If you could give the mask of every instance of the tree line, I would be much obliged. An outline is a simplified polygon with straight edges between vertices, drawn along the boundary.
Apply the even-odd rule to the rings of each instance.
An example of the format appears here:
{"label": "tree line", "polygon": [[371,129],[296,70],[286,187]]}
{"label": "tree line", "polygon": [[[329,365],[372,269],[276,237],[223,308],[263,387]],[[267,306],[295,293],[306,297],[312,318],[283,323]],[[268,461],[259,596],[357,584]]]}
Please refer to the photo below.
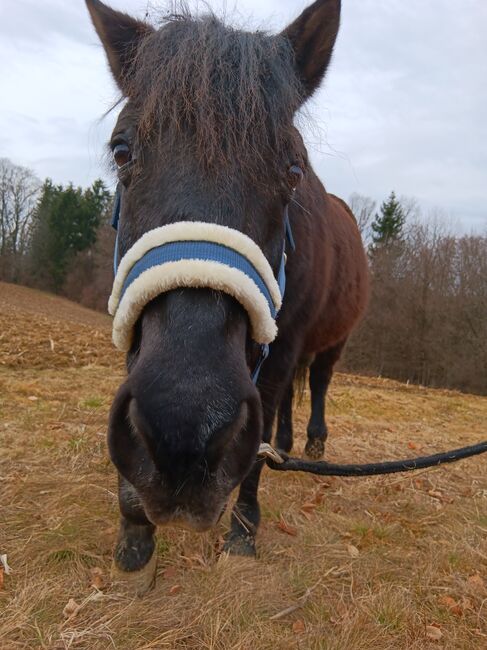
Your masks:
{"label": "tree line", "polygon": [[87,190],[73,185],[56,185],[48,178],[43,183],[28,169],[15,165],[7,159],[0,159],[0,280],[19,283],[60,294],[96,309],[105,309],[112,281],[112,269],[109,261],[113,253],[114,235],[109,224],[113,197],[101,179],[95,181]]}
{"label": "tree line", "polygon": [[[371,278],[371,292],[368,310],[361,324],[350,338],[341,366],[347,371],[379,375],[429,386],[446,387],[487,395],[487,235],[455,235],[448,231],[441,216],[424,217],[415,201],[391,193],[378,208],[370,197],[353,194],[349,201],[366,245]],[[0,162],[0,279],[58,293],[92,308],[105,310],[113,278],[112,262],[114,235],[110,220],[113,197],[100,179],[85,190],[71,185],[56,185],[48,179],[42,183],[28,170],[2,158]]]}
{"label": "tree line", "polygon": [[353,372],[379,375],[429,386],[455,388],[487,395],[487,236],[475,235],[456,236],[449,232],[441,215],[431,215],[426,219],[421,217],[420,210],[413,200],[397,199],[393,191],[377,212],[370,198],[353,195],[350,202],[367,246],[371,279],[371,291],[368,310],[361,324],[350,340],[344,359],[344,367]]}

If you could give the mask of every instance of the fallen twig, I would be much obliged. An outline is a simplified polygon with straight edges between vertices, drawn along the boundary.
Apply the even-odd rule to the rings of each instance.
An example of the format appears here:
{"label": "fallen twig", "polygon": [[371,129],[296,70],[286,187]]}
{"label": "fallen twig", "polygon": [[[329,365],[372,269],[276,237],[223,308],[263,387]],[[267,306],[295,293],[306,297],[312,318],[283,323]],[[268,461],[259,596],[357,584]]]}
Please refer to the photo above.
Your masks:
{"label": "fallen twig", "polygon": [[307,589],[305,593],[298,599],[296,603],[271,616],[269,620],[274,621],[280,620],[285,617],[304,606],[314,590],[319,586],[324,578],[339,567],[333,567],[327,571],[317,583],[311,587]]}

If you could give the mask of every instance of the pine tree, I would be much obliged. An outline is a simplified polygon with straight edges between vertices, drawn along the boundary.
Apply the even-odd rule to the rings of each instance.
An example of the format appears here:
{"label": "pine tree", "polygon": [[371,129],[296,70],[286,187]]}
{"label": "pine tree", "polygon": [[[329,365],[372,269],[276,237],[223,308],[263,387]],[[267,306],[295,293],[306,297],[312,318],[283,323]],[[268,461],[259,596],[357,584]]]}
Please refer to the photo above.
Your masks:
{"label": "pine tree", "polygon": [[380,214],[376,213],[374,221],[371,226],[372,232],[372,238],[374,246],[386,245],[392,242],[396,242],[402,239],[404,226],[406,217],[403,209],[393,190],[387,200],[382,203],[380,209]]}
{"label": "pine tree", "polygon": [[34,225],[30,255],[33,274],[39,284],[57,291],[61,290],[69,264],[75,254],[87,249],[95,243],[98,229],[107,210],[111,199],[110,194],[101,180],[95,181],[91,187],[84,191],[80,188],[76,188],[71,184],[66,187],[56,186],[48,179],[44,184],[34,216]]}

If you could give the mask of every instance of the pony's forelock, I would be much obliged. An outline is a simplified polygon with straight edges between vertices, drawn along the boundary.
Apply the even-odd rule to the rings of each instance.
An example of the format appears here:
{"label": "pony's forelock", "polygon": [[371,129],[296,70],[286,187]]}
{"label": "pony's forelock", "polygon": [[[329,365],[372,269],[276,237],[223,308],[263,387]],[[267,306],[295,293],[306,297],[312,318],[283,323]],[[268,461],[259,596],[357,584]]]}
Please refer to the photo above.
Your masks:
{"label": "pony's forelock", "polygon": [[155,146],[163,141],[181,151],[181,147],[189,148],[200,164],[214,173],[225,174],[241,173],[256,179],[282,167],[284,157],[291,154],[296,138],[292,119],[300,103],[300,86],[294,70],[292,48],[285,37],[268,35],[262,32],[252,33],[228,27],[212,13],[198,18],[184,12],[165,18],[159,29],[144,39],[136,53],[129,82],[129,96],[136,106],[138,119],[138,137],[142,143],[149,141]]}

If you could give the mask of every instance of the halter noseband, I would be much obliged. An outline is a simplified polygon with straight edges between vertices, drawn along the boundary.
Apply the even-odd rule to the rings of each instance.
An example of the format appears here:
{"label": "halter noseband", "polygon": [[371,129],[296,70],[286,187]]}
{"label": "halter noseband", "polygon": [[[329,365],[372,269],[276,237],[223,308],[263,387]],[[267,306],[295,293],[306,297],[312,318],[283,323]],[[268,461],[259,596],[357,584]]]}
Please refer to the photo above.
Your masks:
{"label": "halter noseband", "polygon": [[117,231],[114,255],[114,268],[115,278],[109,302],[109,312],[114,317],[113,328],[113,343],[120,349],[126,351],[130,348],[134,326],[145,306],[158,295],[176,288],[188,287],[211,288],[231,295],[246,309],[250,320],[252,337],[260,346],[259,359],[252,373],[252,380],[256,383],[262,364],[269,354],[269,345],[277,335],[276,318],[280,310],[285,290],[286,240],[291,250],[295,249],[287,207],[285,209],[285,235],[278,274],[276,278],[265,255],[256,243],[242,232],[225,226],[203,222],[178,222],[147,231],[127,252],[119,261],[118,240],[118,225],[121,209],[121,190],[117,188],[112,217],[112,225]]}

